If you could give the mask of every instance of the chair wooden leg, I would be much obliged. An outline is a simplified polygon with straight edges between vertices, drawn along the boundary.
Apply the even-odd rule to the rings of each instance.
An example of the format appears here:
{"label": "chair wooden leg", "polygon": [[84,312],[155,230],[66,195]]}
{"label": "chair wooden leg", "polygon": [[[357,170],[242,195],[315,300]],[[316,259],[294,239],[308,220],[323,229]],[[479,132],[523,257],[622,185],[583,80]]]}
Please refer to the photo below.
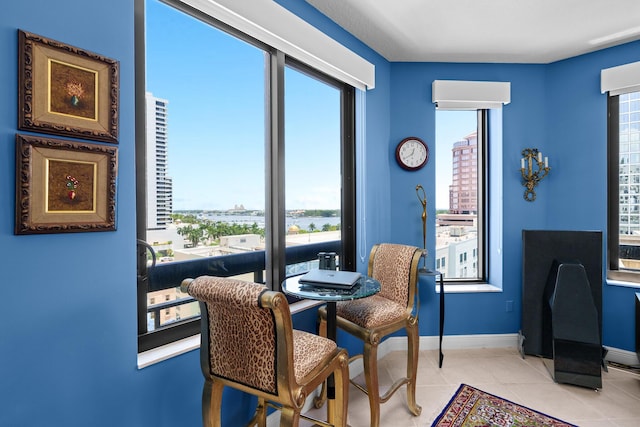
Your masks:
{"label": "chair wooden leg", "polygon": [[300,418],[300,409],[296,409],[289,407],[282,407],[281,411],[280,422],[280,427],[298,427]]}
{"label": "chair wooden leg", "polygon": [[363,357],[366,386],[370,407],[370,427],[379,427],[380,419],[380,399],[378,373],[377,354],[377,344],[372,344],[367,342],[364,346]]}
{"label": "chair wooden leg", "polygon": [[259,427],[266,427],[267,423],[267,405],[265,399],[261,398],[258,398],[258,407],[257,405],[255,420],[256,418],[256,426]]}
{"label": "chair wooden leg", "polygon": [[407,333],[408,344],[407,377],[409,381],[407,385],[407,396],[408,406],[411,413],[416,416],[420,416],[422,408],[416,402],[416,392],[417,372],[419,356],[419,345],[418,324],[415,322],[408,325],[406,329]]}
{"label": "chair wooden leg", "polygon": [[224,386],[222,383],[207,378],[203,387],[202,402],[202,409],[203,427],[221,427],[221,408],[222,394]]}
{"label": "chair wooden leg", "polygon": [[335,406],[333,415],[328,413],[327,421],[335,427],[347,427],[348,402],[350,382],[349,377],[349,367],[348,358],[346,357],[341,361],[340,368],[334,371],[335,385]]}
{"label": "chair wooden leg", "polygon": [[322,384],[320,394],[315,396],[313,402],[314,402],[314,406],[317,410],[323,406],[327,399],[327,381],[325,380]]}
{"label": "chair wooden leg", "polygon": [[[314,407],[318,409],[322,407],[326,401],[327,397],[327,381],[325,380],[322,385],[320,395],[314,398]],[[320,318],[318,326],[318,335],[323,337],[327,337],[327,324],[326,319]]]}
{"label": "chair wooden leg", "polygon": [[323,337],[327,337],[327,323],[326,319],[321,317],[318,324],[318,335]]}

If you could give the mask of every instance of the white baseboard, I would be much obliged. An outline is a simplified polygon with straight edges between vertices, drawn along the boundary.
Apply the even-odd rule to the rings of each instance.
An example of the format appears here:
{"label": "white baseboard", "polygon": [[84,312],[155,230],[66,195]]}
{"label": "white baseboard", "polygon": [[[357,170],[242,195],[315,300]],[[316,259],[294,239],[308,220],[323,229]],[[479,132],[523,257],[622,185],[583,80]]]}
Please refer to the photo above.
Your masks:
{"label": "white baseboard", "polygon": [[[443,353],[447,350],[489,348],[518,348],[518,333],[512,334],[455,335],[447,336],[443,337]],[[605,360],[628,365],[638,365],[639,362],[636,353],[611,347],[605,347],[608,351]],[[407,347],[407,337],[390,337],[381,343],[378,348],[378,358],[383,358],[389,353],[396,351],[406,351]],[[420,336],[420,350],[439,350],[439,336]],[[362,360],[358,359],[351,363],[349,367],[350,377],[355,377],[363,372],[363,367]],[[267,427],[277,427],[279,424],[279,412],[277,411],[268,416]],[[305,405],[305,410],[309,408],[313,397],[316,395],[312,395],[308,399]]]}
{"label": "white baseboard", "polygon": [[[466,349],[491,348],[517,348],[518,342],[518,333],[512,334],[497,334],[453,335],[444,337],[442,346],[443,350]],[[420,349],[425,350],[437,350],[439,347],[439,337],[435,336],[429,337],[421,337],[420,342]]]}
{"label": "white baseboard", "polygon": [[[446,336],[443,340],[443,351],[447,349],[493,348],[516,347],[518,342],[518,334],[505,334],[503,335],[484,335]],[[406,351],[407,347],[407,337],[390,337],[382,342],[378,347],[378,359],[384,358],[388,354],[395,351]],[[420,336],[420,350],[437,350],[439,347],[439,336]],[[349,365],[349,373],[352,378],[357,376],[363,372],[363,366],[362,359],[357,359]],[[278,427],[280,416],[278,410],[269,415],[267,421],[267,427]],[[310,407],[312,400],[315,395],[308,396],[304,411]]]}
{"label": "white baseboard", "polygon": [[640,364],[640,362],[635,352],[633,352],[605,346],[608,351],[607,355],[605,356],[605,360],[618,363],[625,365],[632,366],[636,366]]}

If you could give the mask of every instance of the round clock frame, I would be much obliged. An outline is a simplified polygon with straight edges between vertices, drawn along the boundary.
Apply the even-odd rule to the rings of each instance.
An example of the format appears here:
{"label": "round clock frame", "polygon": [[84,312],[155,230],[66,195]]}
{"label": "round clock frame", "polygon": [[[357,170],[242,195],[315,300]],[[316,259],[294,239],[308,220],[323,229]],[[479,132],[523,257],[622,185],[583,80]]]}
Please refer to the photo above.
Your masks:
{"label": "round clock frame", "polygon": [[420,169],[426,165],[429,159],[429,149],[426,143],[418,137],[407,137],[398,144],[395,152],[396,160],[401,168],[410,171],[415,171]]}

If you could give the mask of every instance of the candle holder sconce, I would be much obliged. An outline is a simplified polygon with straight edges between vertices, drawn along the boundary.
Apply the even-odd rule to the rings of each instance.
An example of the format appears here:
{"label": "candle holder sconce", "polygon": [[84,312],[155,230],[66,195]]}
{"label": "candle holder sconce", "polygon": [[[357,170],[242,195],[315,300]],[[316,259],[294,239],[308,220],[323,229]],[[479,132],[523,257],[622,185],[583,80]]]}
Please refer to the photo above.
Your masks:
{"label": "candle holder sconce", "polygon": [[542,153],[536,148],[527,148],[522,151],[523,158],[521,160],[521,172],[523,180],[523,184],[521,184],[527,188],[524,192],[524,199],[530,202],[534,201],[536,198],[535,188],[543,178],[547,175],[550,170],[548,163],[548,157],[544,157],[544,162],[543,160]]}

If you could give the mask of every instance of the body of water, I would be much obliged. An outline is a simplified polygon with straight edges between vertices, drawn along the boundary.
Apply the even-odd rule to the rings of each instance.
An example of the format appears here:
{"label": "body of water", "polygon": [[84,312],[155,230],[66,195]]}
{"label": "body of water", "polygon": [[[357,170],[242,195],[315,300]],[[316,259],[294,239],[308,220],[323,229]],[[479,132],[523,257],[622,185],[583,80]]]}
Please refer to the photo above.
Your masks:
{"label": "body of water", "polygon": [[[286,217],[286,227],[288,228],[294,224],[303,230],[309,230],[309,226],[312,222],[315,226],[316,230],[322,230],[322,228],[325,224],[336,225],[340,224],[340,217]],[[204,215],[203,218],[213,221],[220,221],[229,223],[244,224],[250,225],[256,223],[261,228],[265,227],[265,216],[239,215]]]}

